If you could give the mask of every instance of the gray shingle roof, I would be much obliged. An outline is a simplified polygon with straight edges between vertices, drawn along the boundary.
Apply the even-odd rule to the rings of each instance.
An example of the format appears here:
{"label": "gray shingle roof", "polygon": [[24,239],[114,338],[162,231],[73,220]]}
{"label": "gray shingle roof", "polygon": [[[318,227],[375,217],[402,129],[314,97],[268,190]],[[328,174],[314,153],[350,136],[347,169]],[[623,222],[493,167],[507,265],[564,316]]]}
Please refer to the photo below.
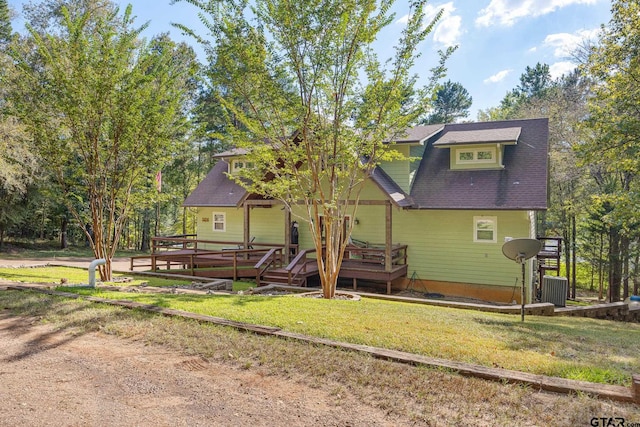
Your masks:
{"label": "gray shingle roof", "polygon": [[194,207],[214,206],[223,207],[234,207],[239,206],[246,195],[246,190],[236,183],[228,178],[225,172],[228,172],[228,163],[221,160],[216,163],[212,169],[204,179],[186,199],[183,203],[183,206]]}
{"label": "gray shingle roof", "polygon": [[[405,137],[397,142],[416,142],[425,141],[425,151],[416,174],[410,194],[405,193],[381,167],[376,168],[371,177],[378,186],[397,206],[405,208],[432,209],[517,210],[538,210],[547,208],[548,138],[548,119],[529,119],[510,121],[420,126],[409,131]],[[182,206],[240,206],[247,194],[245,190],[227,177],[228,163],[220,160],[201,183],[186,199]],[[503,170],[450,170],[450,149],[443,146],[442,142],[455,140],[470,144],[485,142],[512,142],[517,137],[518,145],[506,145],[504,149]]]}
{"label": "gray shingle roof", "polygon": [[449,131],[436,141],[434,142],[433,146],[446,146],[466,144],[495,143],[516,143],[521,132],[521,127],[506,127],[508,128],[471,130]]}
{"label": "gray shingle roof", "polygon": [[[470,209],[493,210],[538,210],[547,208],[548,134],[548,119],[530,119],[510,121],[456,124],[446,125],[443,133],[428,142],[411,191],[411,195],[415,203],[414,208],[427,209]],[[490,134],[499,129],[521,128],[518,144],[505,146],[503,163],[505,167],[501,170],[450,170],[450,149],[437,148],[433,147],[438,140],[446,140],[448,132],[467,132],[486,131]]]}
{"label": "gray shingle roof", "polygon": [[406,131],[406,133],[401,135],[397,138],[393,139],[394,142],[399,143],[419,143],[433,136],[444,128],[445,126],[441,124],[435,125],[426,125],[416,126],[411,128]]}
{"label": "gray shingle roof", "polygon": [[400,188],[382,168],[376,167],[371,174],[371,178],[390,199],[395,204],[399,207],[409,207],[414,204],[412,198]]}

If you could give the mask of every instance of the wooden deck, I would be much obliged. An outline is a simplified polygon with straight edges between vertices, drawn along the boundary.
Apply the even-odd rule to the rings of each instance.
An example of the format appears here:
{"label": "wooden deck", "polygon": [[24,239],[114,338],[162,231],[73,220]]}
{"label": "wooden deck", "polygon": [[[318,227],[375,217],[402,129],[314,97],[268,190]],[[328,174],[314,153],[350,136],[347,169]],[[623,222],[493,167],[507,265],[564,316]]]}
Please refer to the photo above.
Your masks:
{"label": "wooden deck", "polygon": [[[314,250],[305,250],[297,253],[292,261],[286,264],[283,245],[252,244],[250,248],[244,249],[241,244],[233,242],[205,242],[211,244],[218,244],[221,248],[217,250],[202,249],[205,241],[189,242],[169,237],[170,241],[179,240],[172,245],[159,248],[154,245],[154,251],[149,255],[131,257],[130,269],[143,268],[156,272],[162,272],[212,278],[227,278],[235,280],[239,278],[254,278],[258,286],[268,283],[275,283],[306,286],[309,279],[318,276],[318,268]],[[386,283],[387,293],[391,294],[391,284],[393,280],[406,276],[408,269],[406,262],[406,246],[398,245],[388,254],[384,249],[371,247],[363,248],[349,246],[338,277],[344,279],[352,279],[353,289],[357,289],[359,279]],[[253,249],[253,245],[262,247]]]}

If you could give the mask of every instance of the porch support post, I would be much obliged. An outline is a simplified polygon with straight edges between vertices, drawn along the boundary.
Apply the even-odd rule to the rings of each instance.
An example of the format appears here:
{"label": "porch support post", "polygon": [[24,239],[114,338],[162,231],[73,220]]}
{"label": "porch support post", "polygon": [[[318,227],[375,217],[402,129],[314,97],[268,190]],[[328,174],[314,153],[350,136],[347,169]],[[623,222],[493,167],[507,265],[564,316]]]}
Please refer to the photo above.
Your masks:
{"label": "porch support post", "polygon": [[388,200],[385,207],[386,210],[385,215],[385,271],[387,272],[391,271],[392,257],[392,208],[391,204]]}
{"label": "porch support post", "polygon": [[287,266],[291,260],[291,253],[290,249],[291,239],[291,213],[289,207],[285,203],[284,212],[285,212],[284,217],[284,240],[285,238],[284,247],[284,253],[285,251],[284,258]]}
{"label": "porch support post", "polygon": [[[244,210],[243,217],[244,221],[243,228],[244,233],[243,238],[243,247],[246,251],[249,247],[250,237],[250,208],[249,204],[245,202],[243,206]],[[249,259],[249,253],[244,253],[244,259]]]}

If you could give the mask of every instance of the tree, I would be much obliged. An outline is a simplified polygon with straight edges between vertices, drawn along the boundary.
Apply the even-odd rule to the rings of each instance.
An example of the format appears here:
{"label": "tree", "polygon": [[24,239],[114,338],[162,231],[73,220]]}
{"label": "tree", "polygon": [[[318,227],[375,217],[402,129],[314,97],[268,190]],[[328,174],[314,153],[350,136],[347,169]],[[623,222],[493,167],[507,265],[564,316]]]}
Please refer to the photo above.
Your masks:
{"label": "tree", "polygon": [[[416,78],[409,72],[414,63],[416,47],[432,29],[440,13],[432,23],[423,23],[425,0],[412,1],[409,20],[397,45],[395,57],[384,67],[372,52],[371,45],[383,28],[393,21],[389,13],[393,0],[305,1],[257,0],[249,5],[246,1],[207,2],[190,0],[210,15],[208,25],[214,37],[210,78],[213,86],[227,88],[228,92],[220,99],[228,118],[236,119],[241,125],[231,127],[231,143],[246,150],[253,168],[246,168],[237,182],[251,192],[282,201],[289,208],[301,205],[305,209],[300,219],[307,222],[314,241],[324,298],[333,298],[342,260],[351,230],[351,223],[343,233],[344,217],[355,214],[363,182],[382,159],[390,159],[398,153],[384,142],[402,134],[424,109],[425,94],[431,93],[433,85],[416,93],[415,99],[407,99]],[[441,61],[432,71],[438,76],[442,75],[444,61],[451,51],[441,52]]]}
{"label": "tree", "polygon": [[183,106],[190,70],[175,58],[176,44],[161,36],[146,44],[138,38],[145,25],[134,30],[130,5],[122,15],[107,1],[104,7],[77,1],[74,8],[60,7],[61,19],[46,21],[43,27],[28,26],[30,41],[36,48],[29,49],[29,43],[14,47],[13,55],[20,71],[12,83],[13,111],[25,124],[54,178],[59,184],[70,213],[83,229],[97,258],[105,258],[108,264],[100,267],[101,279],[111,279],[111,262],[130,209],[130,197],[133,188],[141,184],[149,173],[155,173],[167,161],[176,132],[185,126]]}
{"label": "tree", "polygon": [[[520,77],[520,83],[517,87],[506,93],[499,106],[487,109],[478,113],[478,121],[484,121],[505,120],[523,117],[521,112],[527,109],[527,104],[536,102],[536,100],[543,100],[556,83],[552,79],[550,74],[548,65],[537,63],[535,67],[531,67],[527,66],[524,73]],[[549,114],[543,114],[544,117]]]}
{"label": "tree", "polygon": [[0,50],[10,42],[12,35],[11,18],[7,0],[0,0]]}
{"label": "tree", "polygon": [[608,207],[607,214],[603,219],[609,230],[609,292],[611,301],[618,301],[624,282],[623,297],[628,295],[628,282],[624,277],[629,267],[629,260],[633,253],[631,243],[637,240],[640,216],[634,207],[639,204],[637,176],[640,172],[640,89],[640,63],[636,54],[640,48],[640,4],[635,0],[617,0],[612,3],[612,17],[608,25],[602,29],[597,46],[592,46],[583,69],[596,83],[589,101],[589,117],[585,127],[594,137],[581,146],[581,158],[593,170],[597,171],[596,180],[601,190],[596,199],[599,204]]}
{"label": "tree", "polygon": [[527,66],[524,73],[520,77],[520,84],[516,90],[516,94],[529,98],[542,97],[546,91],[553,85],[553,81],[551,77],[548,64],[537,63],[534,68]]}
{"label": "tree", "polygon": [[472,104],[472,98],[466,89],[459,83],[448,80],[444,83],[437,86],[435,92],[435,96],[433,102],[433,111],[422,122],[422,124],[452,123],[461,118],[468,117],[470,108]]}

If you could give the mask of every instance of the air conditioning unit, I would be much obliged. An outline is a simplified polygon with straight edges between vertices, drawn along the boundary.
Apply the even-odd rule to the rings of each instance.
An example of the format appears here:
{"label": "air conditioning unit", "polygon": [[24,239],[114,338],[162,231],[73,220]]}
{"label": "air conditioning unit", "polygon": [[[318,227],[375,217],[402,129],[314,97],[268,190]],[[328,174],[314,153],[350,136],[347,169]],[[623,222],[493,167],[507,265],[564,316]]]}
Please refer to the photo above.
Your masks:
{"label": "air conditioning unit", "polygon": [[552,303],[556,306],[565,307],[568,289],[568,281],[566,277],[547,276],[543,276],[542,291],[542,296],[541,301],[544,302]]}

